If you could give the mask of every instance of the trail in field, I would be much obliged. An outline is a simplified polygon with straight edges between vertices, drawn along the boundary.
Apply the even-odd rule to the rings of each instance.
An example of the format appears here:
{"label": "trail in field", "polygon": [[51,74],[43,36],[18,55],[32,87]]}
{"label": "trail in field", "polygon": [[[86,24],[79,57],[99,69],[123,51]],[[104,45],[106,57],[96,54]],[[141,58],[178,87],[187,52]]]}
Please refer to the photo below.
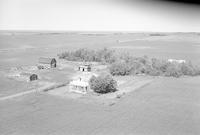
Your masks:
{"label": "trail in field", "polygon": [[0,97],[0,101],[7,100],[19,97],[27,95],[32,93],[39,92],[40,92],[48,88],[54,86],[52,85],[56,85],[53,83],[48,83],[42,87],[39,87],[41,88],[31,90],[20,92],[16,94],[14,94],[7,96]]}

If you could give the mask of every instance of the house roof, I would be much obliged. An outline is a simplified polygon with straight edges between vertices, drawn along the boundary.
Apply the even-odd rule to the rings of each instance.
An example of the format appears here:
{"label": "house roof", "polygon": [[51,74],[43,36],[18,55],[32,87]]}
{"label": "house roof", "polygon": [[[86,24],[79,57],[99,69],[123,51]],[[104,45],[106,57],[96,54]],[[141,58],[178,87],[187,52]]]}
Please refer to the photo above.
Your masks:
{"label": "house roof", "polygon": [[92,66],[88,65],[81,65],[78,67],[86,68],[90,68]]}
{"label": "house roof", "polygon": [[71,81],[70,84],[71,85],[83,87],[85,87],[89,86],[89,83],[88,82],[80,81]]}
{"label": "house roof", "polygon": [[39,59],[39,63],[46,64],[51,64],[52,60],[55,60],[55,58],[50,58],[40,57]]}

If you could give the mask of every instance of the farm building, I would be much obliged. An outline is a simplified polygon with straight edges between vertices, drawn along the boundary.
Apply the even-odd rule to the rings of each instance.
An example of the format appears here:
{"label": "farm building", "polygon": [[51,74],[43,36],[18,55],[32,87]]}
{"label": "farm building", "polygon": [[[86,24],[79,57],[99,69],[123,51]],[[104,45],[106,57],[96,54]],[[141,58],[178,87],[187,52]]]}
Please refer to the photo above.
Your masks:
{"label": "farm building", "polygon": [[91,70],[91,65],[87,64],[79,66],[78,70],[84,72],[90,72]]}
{"label": "farm building", "polygon": [[186,63],[186,60],[180,60],[172,59],[168,59],[168,62],[173,63],[177,63],[181,64],[182,63]]}
{"label": "farm building", "polygon": [[36,74],[30,73],[20,73],[20,77],[19,75],[20,79],[25,80],[28,82],[31,81],[38,80],[38,76]]}
{"label": "farm building", "polygon": [[55,68],[56,66],[56,59],[54,58],[48,58],[40,57],[39,60],[38,69],[42,69]]}
{"label": "farm building", "polygon": [[97,74],[90,72],[81,72],[83,73],[79,74],[78,75],[73,77],[73,82],[72,80],[69,84],[70,88],[70,92],[71,91],[79,93],[85,94],[90,90],[89,85],[89,81],[92,76],[98,76]]}
{"label": "farm building", "polygon": [[70,87],[70,91],[76,92],[79,93],[86,94],[89,88],[89,83],[84,81],[78,80],[73,80],[75,81],[71,81],[69,85]]}

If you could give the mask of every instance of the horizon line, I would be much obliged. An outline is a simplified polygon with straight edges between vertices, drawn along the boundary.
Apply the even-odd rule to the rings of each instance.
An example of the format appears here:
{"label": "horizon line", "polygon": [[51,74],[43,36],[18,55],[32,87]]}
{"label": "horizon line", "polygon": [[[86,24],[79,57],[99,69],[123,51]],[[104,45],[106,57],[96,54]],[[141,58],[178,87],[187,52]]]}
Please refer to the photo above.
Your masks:
{"label": "horizon line", "polygon": [[128,31],[124,30],[125,31],[121,30],[34,30],[28,29],[30,30],[26,30],[20,29],[22,30],[12,29],[13,30],[9,29],[5,30],[0,29],[0,32],[5,32],[3,31],[8,32],[61,32],[59,33],[68,32],[102,32],[113,33],[117,33],[115,32],[120,33],[200,33],[200,31],[131,31],[133,30]]}

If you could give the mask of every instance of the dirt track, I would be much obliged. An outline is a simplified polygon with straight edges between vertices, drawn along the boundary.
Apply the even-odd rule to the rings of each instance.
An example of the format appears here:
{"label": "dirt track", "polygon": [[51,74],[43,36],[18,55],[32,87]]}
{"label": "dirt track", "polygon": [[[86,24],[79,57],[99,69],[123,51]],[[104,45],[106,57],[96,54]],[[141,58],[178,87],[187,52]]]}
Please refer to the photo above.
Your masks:
{"label": "dirt track", "polygon": [[92,104],[82,103],[76,100],[59,98],[55,96],[51,96],[45,93],[36,93],[18,98],[13,99],[0,102],[0,133],[3,135],[57,135],[76,134],[80,135],[107,134],[119,134],[162,135],[199,135],[200,131],[199,127],[200,123],[200,96],[199,85],[200,78],[195,78],[192,77],[188,78],[182,78],[178,79],[172,78],[161,78],[149,85],[131,93],[128,95],[120,99],[118,103],[112,106],[108,106],[97,104]]}

